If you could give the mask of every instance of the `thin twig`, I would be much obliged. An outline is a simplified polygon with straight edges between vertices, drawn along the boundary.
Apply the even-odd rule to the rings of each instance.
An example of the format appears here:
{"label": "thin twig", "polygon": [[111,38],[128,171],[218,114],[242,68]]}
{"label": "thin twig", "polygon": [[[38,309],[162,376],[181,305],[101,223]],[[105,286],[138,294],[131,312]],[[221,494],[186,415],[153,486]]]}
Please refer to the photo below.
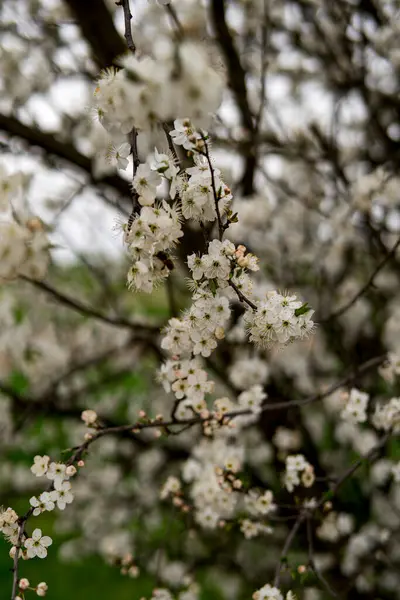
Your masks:
{"label": "thin twig", "polygon": [[124,11],[125,31],[125,38],[129,49],[134,55],[136,51],[136,46],[133,40],[131,28],[131,23],[132,15],[130,11],[129,0],[121,0],[115,3],[118,6],[122,6]]}
{"label": "thin twig", "polygon": [[249,305],[253,310],[257,310],[257,306],[246,296],[242,293],[235,283],[231,280],[229,280],[229,284],[235,291],[238,296],[240,301],[245,303]]}
{"label": "thin twig", "polygon": [[184,37],[184,30],[182,25],[179,19],[175,9],[171,4],[168,4],[164,6],[164,7],[166,11],[171,17],[176,27],[178,37],[181,41]]}
{"label": "thin twig", "polygon": [[[276,568],[274,582],[274,587],[279,587],[282,565],[292,545],[296,535],[300,527],[305,520],[309,520],[319,509],[321,509],[327,500],[327,495],[329,495],[329,499],[336,495],[340,488],[347,479],[352,476],[359,467],[367,461],[372,460],[377,452],[386,444],[391,434],[390,430],[384,435],[376,446],[369,452],[358,460],[345,471],[328,493],[323,495],[320,501],[313,508],[304,508],[298,517],[292,528],[289,532],[286,538],[280,555],[279,562]],[[335,596],[338,596],[332,591],[329,586],[330,593]],[[325,587],[327,583],[324,579]],[[320,575],[319,578],[323,581]]]}
{"label": "thin twig", "polygon": [[318,504],[315,509],[316,510],[322,507],[327,500],[327,496],[330,498],[336,495],[339,490],[342,486],[354,473],[361,466],[366,462],[372,460],[377,452],[386,444],[390,437],[392,431],[388,431],[381,439],[376,446],[375,446],[366,454],[362,456],[355,462],[337,479],[335,484],[331,488],[322,498]]}
{"label": "thin twig", "polygon": [[335,318],[339,317],[343,314],[355,304],[366,292],[373,283],[375,278],[378,274],[383,268],[395,255],[397,250],[400,245],[400,236],[399,238],[392,248],[381,261],[377,266],[370,276],[368,280],[364,286],[357,292],[353,298],[336,311],[332,313],[327,317],[319,320],[320,323],[328,322]]}
{"label": "thin twig", "polygon": [[15,546],[16,549],[13,561],[13,580],[12,585],[11,600],[15,600],[18,592],[18,588],[19,576],[18,577],[19,569],[19,554],[22,543],[22,539],[24,532],[25,522],[22,518],[21,522],[18,522],[18,537],[17,542]]}
{"label": "thin twig", "polygon": [[307,512],[300,513],[295,522],[286,539],[283,547],[281,552],[279,562],[276,568],[274,582],[274,587],[279,587],[281,572],[282,565],[287,554],[290,549],[295,537],[297,532],[304,521],[306,517]]}
{"label": "thin twig", "polygon": [[177,165],[180,165],[179,157],[178,156],[170,135],[171,128],[169,126],[166,122],[162,122],[162,126],[165,133],[169,149]]}
{"label": "thin twig", "polygon": [[211,183],[214,197],[215,207],[217,216],[219,235],[219,239],[221,242],[223,237],[224,229],[219,208],[219,199],[220,201],[219,192],[216,188],[216,184],[214,170],[211,159],[207,142],[204,136],[203,139],[205,149],[203,154],[206,158],[209,168],[211,176]]}
{"label": "thin twig", "polygon": [[334,597],[338,597],[338,595],[332,588],[328,582],[325,578],[320,572],[315,563],[314,557],[313,540],[313,536],[311,522],[311,518],[308,514],[306,525],[307,525],[308,552],[308,560],[309,566],[317,578],[322,584],[330,595]]}
{"label": "thin twig", "polygon": [[158,332],[160,328],[158,327],[137,324],[122,317],[110,317],[99,312],[93,308],[82,303],[65,295],[48,284],[42,281],[34,280],[20,274],[20,279],[26,281],[50,295],[63,305],[85,316],[92,317],[114,326],[121,327],[125,327],[137,331]]}

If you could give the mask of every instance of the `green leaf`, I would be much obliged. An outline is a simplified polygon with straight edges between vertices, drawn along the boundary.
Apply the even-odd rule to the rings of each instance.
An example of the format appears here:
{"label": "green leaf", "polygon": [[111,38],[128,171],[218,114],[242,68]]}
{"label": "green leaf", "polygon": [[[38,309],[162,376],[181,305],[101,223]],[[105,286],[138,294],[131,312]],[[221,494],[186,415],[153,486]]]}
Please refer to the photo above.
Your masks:
{"label": "green leaf", "polygon": [[211,293],[212,291],[213,296],[217,295],[216,294],[217,288],[218,290],[218,285],[217,280],[213,279],[212,279],[210,280],[209,281],[209,286]]}
{"label": "green leaf", "polygon": [[7,382],[8,384],[16,394],[21,395],[27,391],[29,387],[29,381],[27,377],[20,371],[13,371],[10,375]]}
{"label": "green leaf", "polygon": [[295,310],[295,316],[298,317],[304,314],[305,314],[311,310],[311,307],[309,307],[307,302],[302,305],[302,306]]}
{"label": "green leaf", "polygon": [[13,310],[14,321],[16,325],[22,323],[25,318],[26,314],[23,308],[19,306],[15,306]]}

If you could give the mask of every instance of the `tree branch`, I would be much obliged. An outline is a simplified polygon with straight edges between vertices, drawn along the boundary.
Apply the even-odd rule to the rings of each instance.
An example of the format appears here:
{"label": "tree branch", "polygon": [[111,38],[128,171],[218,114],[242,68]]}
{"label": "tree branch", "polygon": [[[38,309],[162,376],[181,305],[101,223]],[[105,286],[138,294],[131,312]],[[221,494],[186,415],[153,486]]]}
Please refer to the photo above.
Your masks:
{"label": "tree branch", "polygon": [[244,172],[241,183],[244,195],[249,197],[254,191],[254,177],[256,166],[256,158],[254,144],[254,139],[255,129],[248,99],[245,79],[246,75],[230,32],[226,22],[225,5],[224,0],[212,0],[211,5],[211,15],[216,37],[222,53],[224,57],[228,75],[228,84],[232,91],[240,112],[242,125],[247,131],[252,143],[246,152]]}
{"label": "tree branch", "polygon": [[319,321],[321,323],[325,323],[330,321],[342,315],[356,303],[367,291],[373,283],[375,278],[378,274],[384,267],[395,255],[397,250],[400,245],[400,236],[399,238],[391,249],[381,261],[374,270],[365,284],[349,301],[336,311],[332,313],[327,317]]}
{"label": "tree branch", "polygon": [[159,327],[137,324],[122,317],[110,317],[99,312],[91,307],[65,295],[48,284],[42,281],[33,280],[25,276],[20,276],[21,279],[27,282],[50,295],[63,305],[85,316],[92,317],[111,325],[119,327],[123,327],[138,331],[151,332],[155,333],[159,331]]}
{"label": "tree branch", "polygon": [[132,15],[130,11],[130,7],[129,0],[121,0],[117,2],[116,1],[116,5],[123,7],[125,27],[125,37],[127,45],[130,51],[135,55],[136,50],[136,46],[133,39],[132,35],[131,24]]}
{"label": "tree branch", "polygon": [[45,133],[36,128],[27,126],[14,117],[2,114],[0,114],[0,129],[12,136],[16,136],[25,140],[31,145],[40,147],[46,152],[67,161],[86,172],[89,176],[90,180],[93,185],[108,185],[114,188],[125,196],[129,197],[130,191],[128,182],[117,175],[109,175],[98,179],[94,177],[92,170],[92,162],[90,158],[78,152],[72,144],[60,141],[52,134]]}
{"label": "tree branch", "polygon": [[125,43],[114,26],[113,20],[104,0],[64,0],[76,19],[84,37],[90,46],[98,66],[103,69],[112,65],[116,58],[126,51]]}

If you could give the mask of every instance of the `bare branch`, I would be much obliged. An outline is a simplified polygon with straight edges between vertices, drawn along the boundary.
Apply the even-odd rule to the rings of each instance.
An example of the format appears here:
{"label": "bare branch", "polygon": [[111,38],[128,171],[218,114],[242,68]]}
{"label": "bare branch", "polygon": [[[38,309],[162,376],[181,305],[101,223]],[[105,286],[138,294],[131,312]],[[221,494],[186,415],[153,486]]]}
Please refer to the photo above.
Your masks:
{"label": "bare branch", "polygon": [[320,323],[325,323],[330,321],[342,315],[354,305],[367,291],[373,283],[376,277],[379,273],[385,266],[395,255],[397,250],[400,245],[400,236],[399,238],[391,249],[376,267],[363,287],[355,294],[353,298],[336,311],[327,317],[319,320]]}
{"label": "bare branch", "polygon": [[131,24],[132,15],[130,11],[130,7],[129,0],[121,0],[117,2],[116,1],[116,5],[123,7],[124,14],[125,28],[125,37],[127,45],[130,51],[135,55],[136,50],[136,46],[133,39],[132,35]]}
{"label": "bare branch", "polygon": [[144,324],[136,324],[122,317],[110,317],[99,312],[91,307],[84,304],[63,294],[63,293],[55,289],[45,282],[31,279],[25,276],[20,276],[21,279],[40,289],[50,295],[63,305],[85,316],[91,317],[117,327],[123,327],[131,329],[135,331],[153,332],[154,333],[159,331],[159,327],[143,325]]}

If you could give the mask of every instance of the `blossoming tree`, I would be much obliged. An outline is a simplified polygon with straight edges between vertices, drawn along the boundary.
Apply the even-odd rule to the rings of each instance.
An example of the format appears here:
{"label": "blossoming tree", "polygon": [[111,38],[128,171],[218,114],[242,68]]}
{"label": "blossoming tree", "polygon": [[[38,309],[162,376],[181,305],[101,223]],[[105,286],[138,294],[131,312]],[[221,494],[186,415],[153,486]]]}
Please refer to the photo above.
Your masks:
{"label": "blossoming tree", "polygon": [[[55,550],[43,514],[56,514],[55,529],[68,535],[58,550],[63,559],[96,553],[131,580],[133,599],[140,577],[151,576],[151,600],[196,600],[201,597],[272,599],[395,599],[400,585],[400,468],[397,436],[400,430],[400,253],[399,170],[400,160],[398,12],[395,1],[255,0],[61,1],[5,0],[1,8],[1,129],[3,156],[0,163],[0,450],[2,454],[0,529],[10,548],[10,600],[52,596],[38,561]],[[86,242],[67,265],[62,253],[69,239]],[[25,560],[37,560],[37,581],[24,576]],[[109,258],[106,247],[118,236],[119,255]],[[25,509],[17,512],[8,498],[27,498]]]}

